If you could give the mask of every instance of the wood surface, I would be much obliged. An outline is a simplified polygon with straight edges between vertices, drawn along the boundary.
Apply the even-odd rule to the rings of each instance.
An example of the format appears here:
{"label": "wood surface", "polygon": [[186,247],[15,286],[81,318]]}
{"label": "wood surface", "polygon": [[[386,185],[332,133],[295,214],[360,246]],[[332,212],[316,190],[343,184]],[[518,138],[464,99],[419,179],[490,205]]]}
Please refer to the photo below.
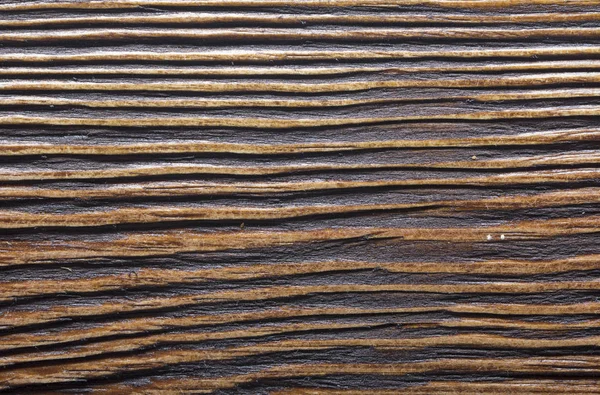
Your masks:
{"label": "wood surface", "polygon": [[34,394],[280,394],[600,394],[600,0],[0,0],[0,393]]}

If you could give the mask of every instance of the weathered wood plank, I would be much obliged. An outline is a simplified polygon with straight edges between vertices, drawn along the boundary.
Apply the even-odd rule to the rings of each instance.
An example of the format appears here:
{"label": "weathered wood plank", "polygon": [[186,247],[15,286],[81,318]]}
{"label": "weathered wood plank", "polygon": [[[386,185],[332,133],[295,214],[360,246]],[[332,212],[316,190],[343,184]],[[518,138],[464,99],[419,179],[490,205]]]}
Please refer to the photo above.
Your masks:
{"label": "weathered wood plank", "polygon": [[600,237],[600,2],[592,0],[124,0],[0,1],[0,393],[180,394],[185,393],[250,394],[499,394],[600,394]]}

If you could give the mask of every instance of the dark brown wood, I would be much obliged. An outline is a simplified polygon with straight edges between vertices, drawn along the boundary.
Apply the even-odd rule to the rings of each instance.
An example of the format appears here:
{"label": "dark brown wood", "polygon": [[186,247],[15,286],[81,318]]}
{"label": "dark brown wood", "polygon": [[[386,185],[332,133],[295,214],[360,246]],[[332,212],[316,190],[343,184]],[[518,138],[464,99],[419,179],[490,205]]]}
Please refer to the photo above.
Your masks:
{"label": "dark brown wood", "polygon": [[185,393],[250,394],[600,394],[600,2],[591,0],[40,0],[0,1],[0,393],[180,394]]}

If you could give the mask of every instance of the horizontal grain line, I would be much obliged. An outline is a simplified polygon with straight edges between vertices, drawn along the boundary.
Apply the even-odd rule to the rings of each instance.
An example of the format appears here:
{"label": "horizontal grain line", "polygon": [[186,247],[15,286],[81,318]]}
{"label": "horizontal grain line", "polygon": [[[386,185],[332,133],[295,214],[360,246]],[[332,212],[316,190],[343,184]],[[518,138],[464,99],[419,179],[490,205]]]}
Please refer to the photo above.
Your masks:
{"label": "horizontal grain line", "polygon": [[433,7],[456,8],[507,8],[524,5],[545,5],[594,6],[598,3],[594,0],[571,0],[567,3],[563,0],[293,0],[163,0],[101,0],[92,2],[77,2],[73,1],[53,2],[23,2],[15,4],[0,4],[0,11],[26,11],[52,9],[80,9],[84,10],[103,9],[127,9],[143,7],[158,7],[162,6],[171,7],[277,7],[286,6],[319,7],[377,6],[384,7],[411,6],[419,5]]}
{"label": "horizontal grain line", "polygon": [[583,189],[544,193],[530,196],[510,196],[497,198],[473,200],[444,200],[419,203],[355,205],[330,205],[279,207],[275,208],[220,206],[182,208],[171,206],[148,208],[132,208],[82,213],[68,213],[56,214],[45,212],[38,213],[4,210],[0,210],[0,229],[15,229],[49,227],[89,227],[125,224],[145,224],[188,221],[223,221],[244,220],[249,221],[280,220],[316,216],[324,216],[333,217],[341,215],[418,209],[439,214],[461,211],[518,210],[600,203],[600,188],[585,188]]}
{"label": "horizontal grain line", "polygon": [[96,61],[161,61],[252,62],[290,61],[343,60],[377,60],[439,58],[457,58],[482,59],[498,57],[505,58],[529,58],[539,56],[595,56],[600,55],[600,46],[546,46],[542,47],[507,49],[446,50],[426,51],[415,51],[407,50],[401,51],[379,50],[344,50],[340,51],[332,50],[257,50],[253,51],[241,50],[208,51],[204,52],[136,52],[101,51],[76,54],[46,54],[18,53],[0,54],[0,62],[64,62],[83,61],[87,62]]}
{"label": "horizontal grain line", "polygon": [[387,149],[455,147],[470,147],[555,144],[557,143],[600,140],[600,129],[586,128],[554,131],[526,133],[511,135],[493,135],[482,137],[416,140],[394,140],[346,142],[337,142],[327,141],[311,143],[277,144],[264,144],[232,143],[201,141],[194,141],[176,142],[166,141],[159,143],[123,143],[111,145],[93,144],[86,144],[12,143],[0,143],[0,155],[6,156],[29,155],[119,155],[149,154],[192,153],[223,153],[272,155],[323,152],[334,152]]}
{"label": "horizontal grain line", "polygon": [[569,38],[599,38],[600,29],[580,27],[511,29],[489,28],[458,28],[454,27],[438,28],[371,28],[334,30],[330,29],[305,29],[289,28],[285,29],[267,28],[208,28],[202,29],[150,28],[138,29],[134,28],[124,29],[114,28],[46,31],[42,32],[0,32],[0,43],[51,43],[72,40],[108,41],[150,39],[197,39],[206,42],[230,43],[239,42],[248,42],[254,40],[295,42],[309,40],[322,41],[359,42],[389,40],[504,40]]}
{"label": "horizontal grain line", "polygon": [[445,328],[472,328],[483,330],[491,328],[513,329],[522,330],[557,331],[570,331],[578,329],[585,330],[600,327],[600,320],[590,319],[583,321],[568,322],[540,321],[530,321],[501,318],[476,318],[470,317],[468,318],[452,319],[439,321],[431,320],[427,321],[425,320],[412,323],[405,323],[400,325],[406,328],[436,328],[440,327]]}
{"label": "horizontal grain line", "polygon": [[[6,370],[0,373],[0,388],[33,384],[66,383],[78,380],[104,377],[109,375],[140,370],[153,369],[176,364],[210,361],[220,361],[255,355],[277,352],[289,352],[299,350],[323,351],[351,345],[355,343],[367,347],[372,347],[368,341],[383,343],[381,339],[350,339],[346,340],[317,342],[313,340],[291,341],[280,344],[243,346],[224,349],[180,350],[159,351],[135,356],[123,356],[117,359],[76,362],[68,362],[58,365]],[[567,371],[581,374],[597,373],[600,368],[597,357],[552,357],[520,359],[504,359],[452,360],[444,359],[433,361],[387,364],[322,364],[284,365],[253,373],[230,377],[222,377],[216,380],[227,380],[230,389],[246,381],[255,381],[261,378],[317,376],[325,376],[333,374],[370,374],[392,376],[438,371],[464,372],[478,371],[534,373],[561,372]],[[498,336],[497,342],[512,346],[511,338],[502,339]],[[465,336],[463,341],[458,335],[455,342],[468,345],[469,337]],[[480,340],[478,335],[472,335],[472,341]],[[576,342],[580,339],[568,339],[565,343]],[[539,344],[552,342],[543,340],[535,340]],[[577,361],[576,367],[573,366],[573,358]],[[206,379],[213,384],[215,379]]]}
{"label": "horizontal grain line", "polygon": [[93,293],[149,287],[161,287],[188,284],[197,284],[216,280],[223,281],[243,281],[247,280],[339,272],[350,272],[372,270],[378,270],[390,273],[429,273],[493,275],[553,274],[563,272],[596,270],[600,268],[600,255],[584,255],[560,260],[498,260],[462,263],[418,262],[396,262],[390,263],[382,262],[336,261],[283,264],[260,264],[237,267],[229,267],[214,269],[202,269],[190,271],[163,269],[142,269],[133,273],[117,275],[107,275],[89,278],[50,280],[39,280],[0,282],[0,300],[7,300],[20,297],[35,297],[65,293]]}
{"label": "horizontal grain line", "polygon": [[[291,308],[287,306],[279,306],[279,308],[254,312],[247,311],[238,313],[230,313],[210,315],[202,315],[174,317],[155,317],[133,318],[123,321],[112,321],[81,329],[64,329],[59,334],[51,332],[41,334],[37,333],[29,334],[24,332],[4,335],[0,338],[0,350],[11,350],[41,346],[57,345],[76,342],[84,339],[98,341],[107,337],[129,335],[143,335],[162,331],[166,329],[175,329],[184,330],[199,327],[227,324],[246,324],[260,320],[269,320],[296,319],[304,317],[313,317],[347,315],[369,316],[393,314],[397,312],[404,313],[407,309],[368,309],[346,308]],[[25,320],[8,327],[15,329],[27,324],[36,323],[35,318],[22,316]]]}
{"label": "horizontal grain line", "polygon": [[[278,286],[255,288],[244,290],[226,290],[197,294],[139,299],[121,300],[107,303],[83,306],[57,305],[44,310],[9,311],[0,316],[0,327],[12,328],[32,324],[44,324],[55,323],[66,320],[79,319],[130,313],[149,313],[167,309],[181,308],[228,302],[247,302],[275,300],[285,298],[298,298],[313,295],[342,294],[414,293],[453,294],[486,294],[490,295],[535,294],[563,291],[600,291],[600,282],[594,281],[499,282],[448,284],[429,283],[393,284],[339,284],[296,286]],[[452,311],[452,307],[444,306],[407,307],[405,313],[445,311]],[[528,315],[541,314],[540,310],[529,310],[523,313]],[[467,307],[460,308],[462,312],[477,311],[477,307],[471,310]]]}
{"label": "horizontal grain line", "polygon": [[[362,171],[412,169],[450,169],[461,170],[472,169],[476,170],[487,169],[517,169],[534,168],[542,166],[587,165],[600,163],[600,153],[587,151],[573,151],[567,154],[543,155],[502,159],[480,160],[472,159],[463,161],[424,163],[393,163],[371,164],[310,164],[275,166],[225,166],[193,164],[184,164],[157,166],[142,166],[118,168],[110,168],[94,170],[56,170],[0,171],[0,181],[59,180],[76,180],[109,179],[155,176],[208,174],[215,175],[251,176],[272,175],[281,175],[299,173]],[[263,186],[284,184],[291,186],[301,183],[267,183],[253,183],[258,190]],[[460,183],[471,177],[455,178]],[[391,186],[396,181],[390,180]],[[228,186],[236,186],[231,182]],[[407,179],[400,182],[408,182]]]}
{"label": "horizontal grain line", "polygon": [[404,122],[441,121],[481,121],[523,119],[543,119],[573,117],[596,117],[600,115],[600,106],[588,106],[566,107],[539,108],[537,109],[487,111],[423,115],[415,115],[375,118],[296,118],[292,119],[274,118],[268,118],[182,117],[109,118],[40,117],[17,115],[0,117],[0,125],[80,126],[141,128],[150,127],[218,127],[241,128],[281,129],[356,126],[380,124],[392,124]]}
{"label": "horizontal grain line", "polygon": [[65,347],[59,354],[55,351],[48,352],[36,351],[34,355],[28,353],[10,356],[0,356],[0,367],[5,368],[18,363],[29,362],[67,361],[71,359],[101,356],[107,352],[120,352],[137,350],[143,352],[143,348],[171,344],[251,338],[258,338],[296,332],[329,331],[348,329],[362,329],[375,328],[385,325],[381,324],[365,321],[364,322],[342,323],[299,323],[249,327],[237,330],[187,333],[152,334],[139,338],[118,339],[77,346],[75,350]]}
{"label": "horizontal grain line", "polygon": [[[551,292],[562,290],[581,290],[596,291],[600,289],[600,283],[595,280],[590,281],[566,281],[520,282],[513,281],[497,282],[449,284],[441,283],[399,283],[370,285],[372,284],[338,284],[297,286],[297,285],[254,288],[240,291],[215,291],[207,293],[172,297],[154,298],[71,308],[59,305],[49,310],[37,312],[41,319],[45,318],[56,319],[60,317],[66,312],[68,317],[81,317],[113,314],[117,312],[132,312],[158,310],[158,309],[199,305],[219,302],[271,300],[319,294],[374,293],[390,292],[456,294],[466,293],[489,294],[531,294]],[[6,314],[3,319],[19,316],[19,312]]]}
{"label": "horizontal grain line", "polygon": [[376,99],[256,99],[249,98],[231,99],[125,99],[119,98],[98,100],[63,98],[36,96],[13,96],[9,98],[0,98],[0,105],[7,106],[73,106],[89,108],[228,108],[269,108],[309,108],[340,107],[381,104],[392,104],[408,102],[437,101],[465,101],[469,100],[481,102],[516,101],[524,101],[546,99],[559,100],[577,98],[591,98],[600,96],[600,89],[592,88],[584,88],[582,89],[560,89],[529,91],[519,91],[507,93],[498,93],[462,95],[458,94],[424,96],[412,97],[395,97]]}
{"label": "horizontal grain line", "polygon": [[519,172],[491,176],[455,178],[431,178],[399,180],[350,181],[346,180],[301,182],[276,182],[264,183],[256,182],[234,183],[186,182],[150,182],[88,188],[66,189],[30,187],[0,187],[0,199],[27,198],[49,198],[64,199],[68,198],[83,199],[110,199],[171,196],[230,195],[246,194],[251,195],[260,195],[284,193],[305,193],[315,191],[337,191],[355,189],[386,188],[412,188],[438,186],[463,187],[475,187],[564,183],[594,181],[600,179],[600,169],[580,169],[576,170],[562,170]]}
{"label": "horizontal grain line", "polygon": [[600,69],[600,61],[591,59],[582,61],[578,60],[563,61],[507,62],[496,64],[474,64],[470,63],[429,66],[349,66],[345,67],[334,65],[327,67],[309,67],[305,66],[289,67],[276,67],[256,66],[238,67],[234,66],[212,67],[171,67],[149,66],[123,67],[111,65],[105,65],[105,67],[78,67],[66,66],[58,68],[42,67],[4,67],[0,69],[0,75],[18,75],[25,76],[50,74],[55,75],[154,75],[163,76],[277,76],[281,75],[306,76],[340,75],[366,73],[400,74],[407,73],[484,72],[546,70]]}
{"label": "horizontal grain line", "polygon": [[13,81],[0,83],[0,91],[124,91],[178,91],[201,92],[269,92],[292,93],[325,93],[363,91],[375,89],[426,88],[440,88],[444,89],[459,88],[518,87],[548,86],[553,85],[595,83],[600,82],[600,72],[573,72],[571,73],[545,73],[522,76],[492,76],[485,78],[388,80],[308,83],[304,82],[281,82],[263,81],[259,82],[245,81],[231,82],[209,81],[157,82],[78,82],[54,80],[44,81]]}
{"label": "horizontal grain line", "polygon": [[222,12],[216,13],[190,12],[173,12],[169,14],[151,15],[120,15],[116,16],[106,15],[57,17],[19,19],[0,19],[0,27],[38,27],[81,24],[89,25],[111,23],[122,25],[127,24],[215,24],[232,23],[255,24],[302,25],[306,23],[337,24],[388,24],[397,23],[441,24],[452,23],[467,24],[534,23],[594,22],[600,20],[600,13],[594,12],[552,13],[554,12],[499,15],[439,14],[415,14],[377,15],[365,14],[355,15],[333,14],[306,14],[302,15],[282,14],[263,14]]}
{"label": "horizontal grain line", "polygon": [[[147,364],[157,363],[160,367],[174,364],[232,359],[275,352],[316,351],[346,347],[367,347],[385,351],[433,347],[464,347],[486,349],[555,349],[577,347],[597,347],[600,343],[600,336],[552,339],[527,338],[475,333],[408,338],[354,338],[332,339],[291,339],[261,342],[254,345],[225,348],[213,348],[198,350],[159,350],[145,353],[143,348],[170,344],[195,343],[204,341],[274,335],[290,331],[338,329],[343,329],[344,325],[308,325],[304,326],[296,325],[290,327],[276,328],[272,327],[208,333],[176,333],[158,334],[136,339],[122,339],[87,345],[80,345],[71,350],[67,348],[60,351],[38,352],[31,354],[0,357],[0,367],[11,369],[9,373],[0,372],[0,383],[2,378],[10,380],[13,374],[18,377],[23,372],[27,372],[30,368],[11,368],[11,365],[26,362],[61,362],[60,366],[74,375],[80,374],[77,370],[96,370],[86,367],[91,363],[99,363],[101,371],[127,369],[136,369]],[[107,352],[140,351],[134,358],[125,356],[117,359],[108,359],[104,358],[89,362],[71,361],[78,358],[95,357],[103,357]],[[363,323],[361,327],[368,327],[368,323]],[[125,359],[127,363],[122,362],[121,358]],[[353,328],[350,324],[345,328]],[[74,366],[73,370],[67,367]]]}
{"label": "horizontal grain line", "polygon": [[[105,353],[116,352],[128,352],[172,344],[197,343],[207,341],[254,338],[283,334],[291,332],[329,331],[349,329],[369,329],[388,325],[392,322],[383,322],[359,321],[350,323],[319,323],[315,324],[305,323],[283,324],[253,327],[248,327],[239,330],[186,333],[167,333],[149,334],[144,337],[138,338],[113,339],[84,345],[73,348],[64,347],[58,352],[54,350],[45,352],[41,351],[31,354],[23,354],[12,356],[0,357],[0,366],[9,367],[13,364],[28,362],[57,362],[86,357],[102,357]],[[484,334],[475,334],[471,335],[462,335],[400,339],[363,339],[371,346],[377,348],[394,349],[445,346],[475,346],[495,348],[553,348],[593,346],[598,344],[598,337],[579,338],[574,341],[568,341],[562,344],[557,340],[533,339],[506,337]],[[343,344],[345,340],[332,340],[328,341],[308,340],[310,342],[321,342],[327,344]],[[286,342],[295,344],[304,341],[300,339]],[[515,326],[520,329],[526,329],[529,324],[525,322],[523,327]],[[560,326],[560,324],[546,324],[552,326]],[[480,341],[468,342],[474,338]],[[512,346],[513,341],[520,344]],[[353,343],[359,343],[358,339]]]}
{"label": "horizontal grain line", "polygon": [[[586,323],[595,327],[600,321],[596,319],[583,322],[533,322],[520,320],[514,321],[496,318],[473,318],[473,315],[515,316],[545,315],[549,316],[600,315],[600,303],[594,302],[572,304],[460,304],[412,307],[372,308],[341,307],[301,308],[281,304],[274,308],[264,310],[219,314],[169,317],[157,316],[136,317],[120,320],[116,317],[111,321],[84,328],[71,329],[63,328],[60,332],[28,333],[23,332],[3,335],[0,339],[0,350],[17,349],[31,347],[57,345],[76,342],[82,340],[99,340],[107,337],[137,335],[142,335],[152,332],[168,330],[185,330],[200,327],[230,324],[246,324],[250,322],[264,321],[295,320],[306,317],[315,318],[366,316],[385,316],[399,314],[423,314],[434,313],[467,314],[472,318],[437,322],[419,320],[411,325],[423,325],[432,324],[449,327],[475,327],[510,328],[519,325],[524,328],[535,330],[563,330],[579,328]],[[68,318],[68,314],[79,313],[78,318],[91,317],[83,312],[63,309],[62,314],[41,314],[37,312],[21,312],[5,313],[1,318],[1,326],[5,329],[21,329],[29,325],[40,324],[52,324]]]}
{"label": "horizontal grain line", "polygon": [[488,235],[499,240],[499,233],[505,234],[506,241],[529,240],[600,232],[600,216],[588,216],[584,217],[514,222],[501,225],[476,228],[385,228],[371,227],[329,228],[301,231],[265,232],[261,231],[248,232],[244,231],[204,233],[198,232],[177,232],[173,231],[156,234],[139,233],[109,241],[98,241],[88,242],[78,241],[60,242],[56,240],[52,242],[5,242],[0,245],[0,266],[13,265],[50,263],[72,259],[105,259],[113,257],[138,257],[161,256],[192,252],[210,252],[243,249],[263,248],[304,243],[315,243],[331,241],[370,240],[388,239],[408,241],[440,241],[469,243],[486,242]]}

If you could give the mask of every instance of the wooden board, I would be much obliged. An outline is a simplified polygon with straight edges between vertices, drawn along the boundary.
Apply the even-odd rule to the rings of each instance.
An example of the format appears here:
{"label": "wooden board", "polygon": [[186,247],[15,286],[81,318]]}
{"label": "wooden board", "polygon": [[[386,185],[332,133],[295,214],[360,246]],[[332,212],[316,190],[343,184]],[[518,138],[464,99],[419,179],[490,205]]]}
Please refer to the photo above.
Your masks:
{"label": "wooden board", "polygon": [[0,1],[0,392],[31,393],[405,394],[517,394],[600,393],[600,123],[600,2],[591,0],[98,0]]}

